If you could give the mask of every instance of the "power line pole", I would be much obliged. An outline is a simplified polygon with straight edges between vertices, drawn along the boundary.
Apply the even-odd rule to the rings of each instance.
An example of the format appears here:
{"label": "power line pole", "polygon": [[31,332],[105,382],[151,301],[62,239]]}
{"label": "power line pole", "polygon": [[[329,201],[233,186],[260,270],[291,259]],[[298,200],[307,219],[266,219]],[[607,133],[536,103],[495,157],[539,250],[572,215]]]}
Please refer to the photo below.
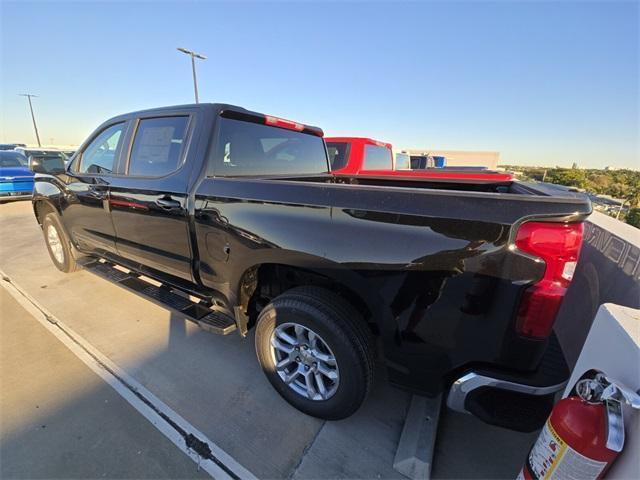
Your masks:
{"label": "power line pole", "polygon": [[199,103],[197,81],[195,63],[195,58],[206,60],[207,57],[201,54],[191,51],[187,49],[178,47],[177,50],[190,56],[191,57],[192,71],[193,78],[195,99],[195,103]]}
{"label": "power line pole", "polygon": [[37,141],[39,147],[41,147],[41,144],[39,135],[33,110],[31,98],[34,97],[38,97],[37,95],[31,94],[18,94],[19,96],[23,96],[28,98],[28,101],[31,115],[34,128]]}

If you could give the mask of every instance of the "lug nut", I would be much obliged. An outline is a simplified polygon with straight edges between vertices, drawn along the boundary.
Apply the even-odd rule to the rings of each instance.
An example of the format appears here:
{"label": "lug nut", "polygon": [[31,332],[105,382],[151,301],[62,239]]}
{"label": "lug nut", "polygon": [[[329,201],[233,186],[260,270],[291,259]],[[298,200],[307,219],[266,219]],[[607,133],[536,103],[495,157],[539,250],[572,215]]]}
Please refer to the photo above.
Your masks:
{"label": "lug nut", "polygon": [[296,357],[295,360],[296,362],[300,362],[301,360],[301,358],[300,357]]}

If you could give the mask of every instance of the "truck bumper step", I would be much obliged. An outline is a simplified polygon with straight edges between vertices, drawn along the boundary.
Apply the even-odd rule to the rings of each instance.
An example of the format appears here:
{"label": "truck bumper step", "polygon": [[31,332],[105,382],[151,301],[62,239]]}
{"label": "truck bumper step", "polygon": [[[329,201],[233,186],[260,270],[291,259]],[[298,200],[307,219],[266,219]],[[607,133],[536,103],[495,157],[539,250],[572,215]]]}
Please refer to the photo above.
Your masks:
{"label": "truck bumper step", "polygon": [[550,338],[544,355],[536,371],[531,373],[496,371],[489,368],[479,367],[461,376],[452,384],[447,397],[447,406],[453,410],[474,415],[487,423],[518,431],[527,432],[535,431],[543,426],[553,406],[556,394],[564,389],[570,375],[570,371],[557,338],[554,333]]}
{"label": "truck bumper step", "polygon": [[211,307],[198,300],[194,300],[189,295],[174,288],[166,286],[156,281],[125,268],[104,260],[88,259],[78,262],[84,269],[101,277],[117,285],[125,288],[159,305],[169,309],[188,320],[198,324],[203,329],[215,334],[226,335],[236,330],[236,324],[234,318],[217,307]]}

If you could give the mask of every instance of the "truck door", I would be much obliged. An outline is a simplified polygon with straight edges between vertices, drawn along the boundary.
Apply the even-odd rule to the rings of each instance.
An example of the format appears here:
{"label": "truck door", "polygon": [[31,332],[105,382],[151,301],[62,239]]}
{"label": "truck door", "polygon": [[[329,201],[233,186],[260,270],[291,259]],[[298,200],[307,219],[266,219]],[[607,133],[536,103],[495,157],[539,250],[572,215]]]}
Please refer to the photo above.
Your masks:
{"label": "truck door", "polygon": [[114,178],[110,186],[109,204],[116,235],[117,253],[124,258],[192,282],[190,237],[188,226],[187,194],[189,174],[192,164],[186,161],[190,132],[194,119],[194,112],[178,111],[174,113],[163,112],[161,116],[142,116],[134,121],[132,139],[128,153],[124,158],[122,175]]}
{"label": "truck door", "polygon": [[115,253],[115,233],[109,210],[108,199],[109,187],[114,178],[118,163],[124,145],[129,122],[121,121],[105,127],[96,133],[94,137],[78,154],[68,172],[68,188],[71,193],[63,215],[63,221],[72,239],[84,249]]}

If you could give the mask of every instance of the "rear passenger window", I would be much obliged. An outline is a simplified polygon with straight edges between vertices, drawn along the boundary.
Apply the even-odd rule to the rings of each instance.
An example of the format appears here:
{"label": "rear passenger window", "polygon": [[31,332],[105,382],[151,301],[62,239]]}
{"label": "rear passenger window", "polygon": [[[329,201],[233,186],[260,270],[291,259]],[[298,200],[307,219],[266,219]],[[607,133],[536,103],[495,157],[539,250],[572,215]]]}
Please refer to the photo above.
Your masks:
{"label": "rear passenger window", "polygon": [[163,117],[141,120],[138,126],[133,145],[129,162],[128,174],[134,176],[149,176],[158,177],[166,175],[178,169],[185,140],[188,121],[188,116],[176,116],[174,117]]}
{"label": "rear passenger window", "polygon": [[390,149],[383,147],[372,145],[365,145],[364,165],[364,169],[371,170],[388,170],[392,169],[392,153]]}

